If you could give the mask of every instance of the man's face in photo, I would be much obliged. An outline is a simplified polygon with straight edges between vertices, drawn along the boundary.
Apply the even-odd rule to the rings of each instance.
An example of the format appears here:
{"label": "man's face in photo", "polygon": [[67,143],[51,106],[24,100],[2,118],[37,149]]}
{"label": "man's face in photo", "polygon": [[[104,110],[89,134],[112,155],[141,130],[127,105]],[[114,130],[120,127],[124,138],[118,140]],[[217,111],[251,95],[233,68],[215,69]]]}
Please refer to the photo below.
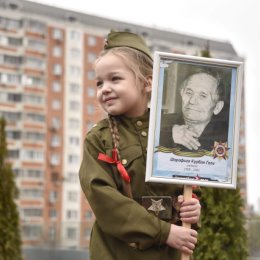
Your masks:
{"label": "man's face in photo", "polygon": [[217,86],[218,82],[214,77],[208,74],[204,73],[200,73],[191,76],[186,84],[181,91],[182,101],[182,109],[183,115],[185,120],[191,121],[195,123],[208,123],[211,119],[212,115],[219,113],[216,109],[218,103]]}

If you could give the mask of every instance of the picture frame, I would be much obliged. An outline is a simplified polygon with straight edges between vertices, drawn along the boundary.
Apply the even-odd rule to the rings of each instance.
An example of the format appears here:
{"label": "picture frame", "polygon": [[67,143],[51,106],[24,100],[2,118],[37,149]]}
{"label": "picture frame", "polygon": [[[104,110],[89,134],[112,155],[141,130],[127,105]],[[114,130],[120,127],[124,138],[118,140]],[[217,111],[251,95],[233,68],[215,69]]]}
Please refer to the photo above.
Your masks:
{"label": "picture frame", "polygon": [[237,171],[239,140],[239,133],[242,87],[243,73],[243,63],[239,61],[233,61],[161,52],[155,51],[154,56],[154,63],[148,140],[146,174],[145,182],[170,183],[235,189],[237,181]]}

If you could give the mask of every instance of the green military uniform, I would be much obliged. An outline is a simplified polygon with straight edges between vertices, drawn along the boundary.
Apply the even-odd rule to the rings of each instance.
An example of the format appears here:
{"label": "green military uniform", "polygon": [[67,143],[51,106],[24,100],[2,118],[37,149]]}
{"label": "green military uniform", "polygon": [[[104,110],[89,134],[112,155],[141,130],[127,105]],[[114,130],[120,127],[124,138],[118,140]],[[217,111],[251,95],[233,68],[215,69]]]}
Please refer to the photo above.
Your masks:
{"label": "green military uniform", "polygon": [[[97,159],[100,152],[111,156],[113,145],[111,134],[107,120],[103,120],[96,125],[86,136],[84,147],[84,155],[80,171],[80,180],[82,188],[93,210],[96,217],[91,236],[90,247],[90,254],[91,260],[175,260],[180,259],[180,254],[176,249],[168,247],[165,243],[170,230],[170,223],[160,219],[148,211],[135,200],[127,197],[123,194],[122,180],[115,164],[111,164]],[[145,115],[137,118],[127,118],[123,116],[117,116],[118,126],[120,138],[120,152],[122,161],[131,179],[131,186],[134,199],[142,196],[165,195],[170,195],[176,197],[183,192],[183,185],[174,185],[151,183],[145,183],[145,173],[147,140],[149,117],[149,111]],[[176,218],[176,211],[174,211],[173,218]]]}

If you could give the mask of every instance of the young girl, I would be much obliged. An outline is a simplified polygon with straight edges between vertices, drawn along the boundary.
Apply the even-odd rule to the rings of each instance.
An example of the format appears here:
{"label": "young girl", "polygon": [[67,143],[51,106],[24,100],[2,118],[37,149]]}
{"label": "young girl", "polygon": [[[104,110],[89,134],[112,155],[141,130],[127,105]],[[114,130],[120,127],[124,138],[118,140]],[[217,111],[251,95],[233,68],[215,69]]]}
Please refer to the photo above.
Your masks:
{"label": "young girl", "polygon": [[[189,223],[194,224],[198,222],[200,214],[200,205],[198,199],[193,199],[183,202],[183,185],[158,184],[145,182],[146,153],[149,116],[148,104],[151,92],[152,70],[153,63],[151,54],[145,43],[138,35],[127,32],[111,32],[108,36],[104,51],[100,55],[95,64],[97,87],[97,99],[101,106],[108,114],[108,118],[101,121],[87,134],[84,146],[84,155],[80,170],[80,180],[83,191],[94,212],[96,219],[92,231],[90,245],[90,260],[176,260],[180,259],[180,253],[192,254],[197,240],[197,231],[179,225],[180,220]],[[161,218],[159,213],[166,211],[166,207],[163,203],[167,195],[174,202],[170,206],[171,219],[166,220]],[[140,204],[146,204],[152,202],[146,208]]]}

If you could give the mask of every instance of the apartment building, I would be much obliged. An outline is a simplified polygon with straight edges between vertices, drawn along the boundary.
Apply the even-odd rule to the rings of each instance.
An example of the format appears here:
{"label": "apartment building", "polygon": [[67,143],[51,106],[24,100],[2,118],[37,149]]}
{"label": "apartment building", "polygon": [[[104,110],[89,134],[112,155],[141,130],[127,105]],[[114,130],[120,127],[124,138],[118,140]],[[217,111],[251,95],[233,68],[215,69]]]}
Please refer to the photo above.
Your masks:
{"label": "apartment building", "polygon": [[[12,164],[20,194],[17,202],[19,207],[23,240],[24,244],[34,245],[41,244],[75,248],[87,246],[94,217],[90,207],[82,193],[78,178],[78,172],[82,155],[82,149],[85,133],[99,120],[105,116],[98,106],[95,99],[96,91],[92,65],[103,45],[105,36],[112,29],[131,31],[142,35],[146,40],[153,51],[157,50],[192,55],[200,55],[201,51],[208,47],[213,57],[235,60],[241,60],[230,43],[201,38],[156,28],[152,28],[108,19],[22,0],[0,0],[0,113],[7,121],[8,158]],[[242,108],[241,119],[241,136],[238,172],[243,195],[246,201],[245,135],[244,110]]]}

